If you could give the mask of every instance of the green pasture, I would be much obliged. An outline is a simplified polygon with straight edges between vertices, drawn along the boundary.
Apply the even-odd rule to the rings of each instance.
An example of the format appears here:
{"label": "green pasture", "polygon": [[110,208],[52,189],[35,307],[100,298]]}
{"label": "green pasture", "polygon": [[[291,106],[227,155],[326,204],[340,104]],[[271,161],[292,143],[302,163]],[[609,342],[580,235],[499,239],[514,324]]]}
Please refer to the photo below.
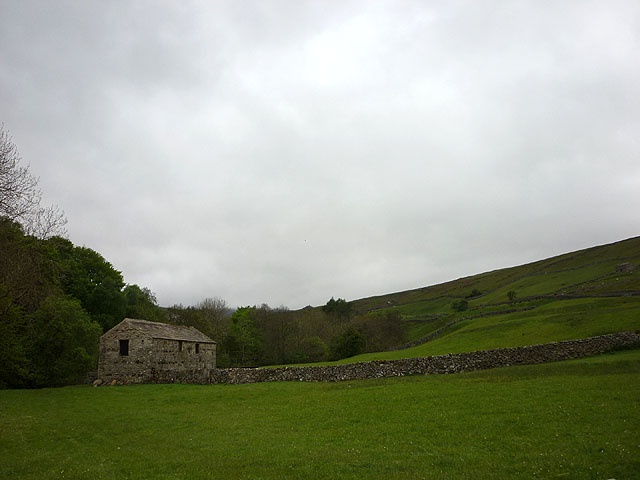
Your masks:
{"label": "green pasture", "polygon": [[[478,300],[482,303],[488,303],[503,302],[507,300],[507,293],[511,290],[516,291],[520,298],[538,295],[542,295],[554,293],[567,293],[577,288],[582,282],[594,282],[604,276],[610,275],[616,265],[605,263],[566,272],[546,273],[524,277],[515,282],[506,285]],[[636,274],[625,274],[638,282],[640,275]]]}
{"label": "green pasture", "polygon": [[607,294],[612,292],[633,291],[640,291],[640,275],[637,271],[632,273],[612,273],[604,277],[591,280],[575,286],[569,289],[569,291],[584,295],[598,295]]}
{"label": "green pasture", "polygon": [[410,319],[405,321],[405,330],[408,341],[409,341],[424,337],[429,334],[451,322],[451,318],[447,317],[443,317],[427,321],[419,322],[412,322]]}
{"label": "green pasture", "polygon": [[484,479],[511,478],[634,479],[640,476],[640,355],[639,349],[578,360],[542,365],[514,367],[462,374],[330,383],[268,383],[248,385],[149,385],[114,387],[68,387],[56,389],[0,391],[0,479],[279,479],[283,478],[400,479]]}
{"label": "green pasture", "polygon": [[[610,333],[640,329],[640,296],[629,297],[593,298],[550,301],[541,301],[536,309],[521,312],[463,320],[448,329],[439,337],[416,347],[395,351],[367,353],[333,362],[318,363],[313,365],[353,363],[363,361],[408,358],[499,348],[523,346],[558,341],[585,338]],[[475,313],[471,312],[464,312],[469,315]],[[456,318],[452,316],[448,321]]]}
{"label": "green pasture", "polygon": [[426,315],[438,313],[451,313],[450,305],[454,299],[450,297],[439,297],[439,298],[427,300],[422,300],[417,302],[389,308],[390,311],[397,311],[403,316]]}

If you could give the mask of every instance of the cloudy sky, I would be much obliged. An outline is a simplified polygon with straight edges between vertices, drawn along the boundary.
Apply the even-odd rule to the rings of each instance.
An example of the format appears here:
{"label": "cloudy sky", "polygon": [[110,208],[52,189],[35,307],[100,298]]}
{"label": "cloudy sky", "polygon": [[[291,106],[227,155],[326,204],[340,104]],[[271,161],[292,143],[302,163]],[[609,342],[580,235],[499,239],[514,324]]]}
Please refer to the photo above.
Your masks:
{"label": "cloudy sky", "polygon": [[294,308],[325,303],[331,296],[353,299],[423,286],[640,235],[640,2],[630,1],[212,1],[49,1],[3,0],[0,17],[0,121],[39,180],[47,200],[66,210],[70,240],[101,252],[131,282],[153,289],[161,305],[192,304],[208,296],[220,296],[232,305],[269,303]]}

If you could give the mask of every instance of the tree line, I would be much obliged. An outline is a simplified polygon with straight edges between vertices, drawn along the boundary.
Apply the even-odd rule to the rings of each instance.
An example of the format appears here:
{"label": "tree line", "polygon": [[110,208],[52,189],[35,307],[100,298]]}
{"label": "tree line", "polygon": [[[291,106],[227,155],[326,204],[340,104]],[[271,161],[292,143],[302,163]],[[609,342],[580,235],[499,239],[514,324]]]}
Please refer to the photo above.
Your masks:
{"label": "tree line", "polygon": [[237,309],[224,325],[225,329],[218,338],[218,367],[273,365],[314,362],[340,359],[366,352],[380,351],[404,342],[405,337],[399,314],[395,312],[386,312],[363,314],[356,314],[351,311],[350,304],[340,299],[345,308],[339,310],[331,309],[332,298],[323,308],[308,307],[297,311],[291,311],[285,307],[272,308],[267,305],[242,307]]}
{"label": "tree line", "polygon": [[167,317],[163,320],[173,324],[192,326],[206,334],[217,342],[217,368],[257,366],[315,362],[340,359],[366,352],[381,351],[405,342],[405,335],[400,316],[397,312],[377,312],[358,314],[352,311],[350,303],[342,299],[331,299],[321,308],[308,307],[294,312],[283,306],[273,308],[266,304],[240,307],[234,310],[230,309],[222,298],[207,298],[193,306],[174,305],[166,309]]}

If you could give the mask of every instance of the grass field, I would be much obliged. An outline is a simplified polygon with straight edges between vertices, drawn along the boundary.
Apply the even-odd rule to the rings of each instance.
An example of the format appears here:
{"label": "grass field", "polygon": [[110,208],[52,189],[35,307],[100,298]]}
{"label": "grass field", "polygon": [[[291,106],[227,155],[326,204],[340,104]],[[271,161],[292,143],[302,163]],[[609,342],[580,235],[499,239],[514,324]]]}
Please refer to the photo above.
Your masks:
{"label": "grass field", "polygon": [[485,479],[508,478],[635,479],[640,477],[640,350],[632,350],[586,359],[542,365],[515,367],[457,375],[417,377],[337,383],[275,383],[244,385],[148,385],[98,388],[70,387],[56,389],[0,391],[0,479],[199,479],[222,478],[381,478]]}
{"label": "grass field", "polygon": [[[326,365],[352,363],[375,360],[390,360],[456,353],[497,348],[514,347],[589,337],[622,331],[640,330],[640,296],[612,298],[591,298],[556,301],[545,300],[527,303],[526,305],[537,305],[536,309],[508,314],[463,320],[444,331],[441,336],[423,344],[402,350],[368,353],[335,361],[309,364],[304,365]],[[473,312],[464,312],[429,325],[440,325]]]}

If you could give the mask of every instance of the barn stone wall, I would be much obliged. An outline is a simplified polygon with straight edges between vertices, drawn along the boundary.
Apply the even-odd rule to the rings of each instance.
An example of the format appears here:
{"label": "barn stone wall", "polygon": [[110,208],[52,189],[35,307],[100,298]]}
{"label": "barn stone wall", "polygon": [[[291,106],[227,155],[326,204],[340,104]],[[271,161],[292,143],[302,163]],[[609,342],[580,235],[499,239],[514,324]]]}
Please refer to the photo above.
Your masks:
{"label": "barn stone wall", "polygon": [[[154,379],[178,377],[185,372],[190,372],[195,371],[200,373],[205,376],[209,375],[209,370],[215,368],[216,354],[216,345],[203,343],[171,340],[159,339],[154,339],[154,346],[151,365],[151,375]],[[196,343],[200,352],[196,353]],[[181,351],[179,345],[182,344]]]}
{"label": "barn stone wall", "polygon": [[[151,364],[153,356],[153,339],[149,336],[144,334],[138,329],[132,327],[125,323],[121,323],[103,335],[100,340],[100,349],[98,373],[98,378],[105,382],[116,380],[126,383],[133,383],[148,382],[152,380],[151,373]],[[125,356],[120,355],[119,339],[129,339],[129,355]]]}
{"label": "barn stone wall", "polygon": [[[111,330],[101,337],[100,344],[100,356],[98,372],[98,378],[104,383],[115,381],[122,383],[158,383],[183,377],[190,372],[198,372],[198,378],[208,378],[210,370],[215,368],[216,354],[216,344],[152,338],[138,329],[122,323]],[[129,353],[126,357],[120,355],[119,339],[129,339]],[[195,352],[197,343],[199,353]]]}

